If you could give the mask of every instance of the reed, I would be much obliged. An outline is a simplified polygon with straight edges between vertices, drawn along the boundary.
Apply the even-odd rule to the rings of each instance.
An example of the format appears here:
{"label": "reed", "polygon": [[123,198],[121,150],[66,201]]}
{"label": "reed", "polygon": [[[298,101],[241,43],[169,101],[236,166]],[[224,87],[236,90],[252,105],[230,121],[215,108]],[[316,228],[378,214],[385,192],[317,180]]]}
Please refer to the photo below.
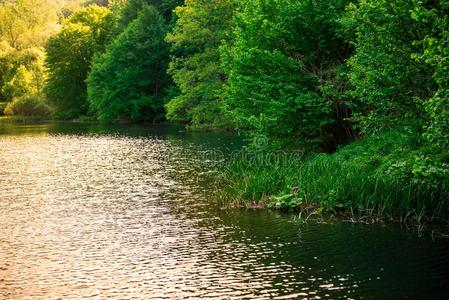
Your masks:
{"label": "reed", "polygon": [[388,172],[388,168],[393,164],[398,164],[413,151],[414,137],[396,133],[388,133],[383,135],[356,142],[339,150],[333,154],[320,154],[306,158],[279,151],[277,159],[266,159],[274,156],[267,152],[257,152],[258,159],[244,159],[240,156],[233,157],[222,169],[217,179],[216,197],[222,206],[253,207],[264,207],[282,209],[311,210],[315,212],[347,215],[352,218],[389,219],[419,223],[444,221],[448,219],[448,188],[444,185],[433,187],[406,175],[400,176],[394,172]]}

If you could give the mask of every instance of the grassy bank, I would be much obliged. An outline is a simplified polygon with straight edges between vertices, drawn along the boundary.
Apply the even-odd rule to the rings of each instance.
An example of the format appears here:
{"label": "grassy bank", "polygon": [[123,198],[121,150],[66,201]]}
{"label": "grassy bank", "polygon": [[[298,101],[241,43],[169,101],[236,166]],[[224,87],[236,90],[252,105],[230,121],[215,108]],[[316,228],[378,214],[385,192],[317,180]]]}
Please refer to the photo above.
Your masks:
{"label": "grassy bank", "polygon": [[420,224],[430,222],[446,222],[449,216],[448,209],[448,186],[443,182],[436,187],[425,180],[418,180],[408,168],[408,159],[413,157],[418,146],[413,136],[397,133],[387,133],[378,136],[352,143],[333,154],[320,154],[307,158],[285,153],[270,153],[256,152],[237,155],[225,167],[218,180],[217,198],[223,206],[254,207],[264,207],[282,209],[296,209],[307,215],[340,214],[354,218],[401,220],[405,222],[414,221]]}

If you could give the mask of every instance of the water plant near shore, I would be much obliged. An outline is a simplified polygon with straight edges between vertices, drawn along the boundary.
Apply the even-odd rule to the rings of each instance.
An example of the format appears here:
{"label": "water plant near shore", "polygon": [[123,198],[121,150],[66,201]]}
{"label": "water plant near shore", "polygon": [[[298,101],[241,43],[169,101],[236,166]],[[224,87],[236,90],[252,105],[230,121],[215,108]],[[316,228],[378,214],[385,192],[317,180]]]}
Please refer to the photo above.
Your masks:
{"label": "water plant near shore", "polygon": [[218,175],[216,197],[222,206],[255,207],[264,207],[276,209],[293,209],[306,212],[306,214],[321,213],[342,214],[348,216],[362,216],[372,219],[393,219],[405,222],[414,221],[420,224],[430,222],[446,222],[449,215],[449,186],[443,182],[435,186],[428,180],[419,179],[412,175],[412,166],[408,160],[414,158],[414,149],[418,146],[413,135],[391,132],[362,140],[342,148],[334,154],[320,154],[306,158],[285,153],[277,153],[287,157],[286,159],[270,160],[253,160],[249,162],[240,156],[235,156],[224,166],[220,176]]}

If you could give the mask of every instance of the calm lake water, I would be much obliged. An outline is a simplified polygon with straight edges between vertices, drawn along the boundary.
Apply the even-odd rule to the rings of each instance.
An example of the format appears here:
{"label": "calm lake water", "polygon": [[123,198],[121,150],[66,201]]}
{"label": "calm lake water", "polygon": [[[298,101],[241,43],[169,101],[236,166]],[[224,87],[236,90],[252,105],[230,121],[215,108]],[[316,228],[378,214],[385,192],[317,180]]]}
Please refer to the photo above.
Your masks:
{"label": "calm lake water", "polygon": [[27,126],[0,124],[0,299],[71,299],[88,298],[113,299],[330,299],[446,299],[449,292],[449,240],[423,237],[394,225],[387,226],[340,223],[333,224],[297,223],[292,215],[268,211],[228,211],[217,208],[207,192],[212,188],[206,179],[212,166],[204,158],[203,151],[214,150],[229,152],[242,146],[242,141],[236,136],[220,133],[188,133],[177,127],[161,127],[64,124],[50,124]]}

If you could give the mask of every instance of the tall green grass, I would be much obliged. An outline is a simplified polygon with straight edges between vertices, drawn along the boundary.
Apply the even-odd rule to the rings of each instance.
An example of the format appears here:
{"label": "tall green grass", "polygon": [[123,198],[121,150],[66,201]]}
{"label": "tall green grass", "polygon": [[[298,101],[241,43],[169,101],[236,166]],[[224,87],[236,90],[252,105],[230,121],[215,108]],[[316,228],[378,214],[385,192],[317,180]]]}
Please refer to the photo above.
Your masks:
{"label": "tall green grass", "polygon": [[266,152],[255,152],[251,154],[257,159],[249,160],[236,155],[223,169],[218,179],[217,198],[223,206],[261,206],[285,209],[292,208],[296,209],[335,213],[362,217],[400,219],[421,222],[448,220],[448,188],[443,184],[437,187],[429,185],[424,181],[416,180],[402,167],[417,147],[414,136],[396,133],[386,133],[378,136],[355,142],[332,154],[319,154],[308,158],[304,158],[287,153],[277,153],[277,159],[271,159],[274,155]]}

